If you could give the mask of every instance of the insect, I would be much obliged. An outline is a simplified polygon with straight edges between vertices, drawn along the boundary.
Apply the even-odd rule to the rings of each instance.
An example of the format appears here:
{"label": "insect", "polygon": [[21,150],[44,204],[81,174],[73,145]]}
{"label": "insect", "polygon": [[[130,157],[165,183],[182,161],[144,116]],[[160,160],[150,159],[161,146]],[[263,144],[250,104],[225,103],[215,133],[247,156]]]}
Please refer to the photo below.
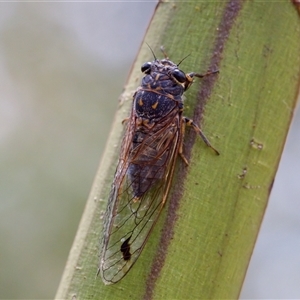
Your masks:
{"label": "insect", "polygon": [[185,73],[179,69],[179,65],[169,60],[166,54],[162,48],[165,59],[158,60],[153,53],[154,61],[144,63],[140,69],[144,74],[141,85],[134,94],[130,117],[126,121],[126,131],[122,142],[120,156],[112,185],[104,220],[104,231],[98,272],[105,284],[112,284],[121,280],[129,271],[140,255],[159,216],[166,201],[170,189],[177,156],[179,155],[188,166],[188,162],[183,153],[183,139],[186,125],[191,126],[200,136],[207,145],[219,154],[212,146],[199,127],[191,120],[183,115],[183,94],[191,85],[195,77],[201,78],[219,71],[212,71],[202,75],[194,72]]}

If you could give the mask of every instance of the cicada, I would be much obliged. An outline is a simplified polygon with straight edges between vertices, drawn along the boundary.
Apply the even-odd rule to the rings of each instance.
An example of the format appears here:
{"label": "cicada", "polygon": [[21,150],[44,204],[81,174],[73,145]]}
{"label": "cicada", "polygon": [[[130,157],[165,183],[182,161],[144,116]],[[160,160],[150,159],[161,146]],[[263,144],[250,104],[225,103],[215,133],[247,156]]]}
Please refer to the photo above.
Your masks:
{"label": "cicada", "polygon": [[145,63],[141,66],[141,70],[144,74],[141,85],[134,94],[130,117],[124,122],[126,127],[121,147],[120,156],[112,185],[104,220],[104,231],[98,272],[105,284],[112,284],[121,280],[129,271],[139,257],[160,214],[167,199],[171,186],[176,160],[179,154],[187,165],[189,163],[183,154],[183,140],[186,125],[190,125],[198,133],[205,143],[217,153],[199,127],[191,120],[183,115],[183,94],[191,85],[195,77],[201,78],[218,71],[207,72],[205,75],[192,72],[186,73],[179,69],[179,64],[172,63],[163,50],[165,58],[160,60],[154,56],[154,61]]}

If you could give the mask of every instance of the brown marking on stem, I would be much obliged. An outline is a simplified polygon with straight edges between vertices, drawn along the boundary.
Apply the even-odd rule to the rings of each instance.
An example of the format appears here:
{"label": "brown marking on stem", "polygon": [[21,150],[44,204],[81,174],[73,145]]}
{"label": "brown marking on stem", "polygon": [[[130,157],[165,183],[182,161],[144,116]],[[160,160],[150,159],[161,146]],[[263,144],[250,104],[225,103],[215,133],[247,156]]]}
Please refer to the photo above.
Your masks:
{"label": "brown marking on stem", "polygon": [[[174,187],[169,202],[167,214],[162,231],[158,247],[150,272],[146,281],[146,290],[143,299],[148,300],[152,299],[153,293],[157,279],[164,265],[169,245],[174,233],[174,228],[177,218],[177,213],[183,193],[183,183],[187,174],[187,168],[184,164],[180,164],[178,168],[178,172],[180,175],[180,182],[178,179]],[[222,54],[231,29],[240,10],[241,10],[243,2],[242,0],[230,0],[225,7],[221,21],[218,27],[217,35],[211,57],[210,61],[209,70],[213,71],[218,69],[222,58]],[[201,88],[197,96],[197,102],[193,119],[197,125],[201,120],[205,105],[210,96],[218,76],[213,75],[204,77],[202,80]],[[196,134],[191,132],[185,142],[186,146],[185,153],[186,158],[189,160],[191,155],[191,151],[196,138]]]}
{"label": "brown marking on stem", "polygon": [[300,0],[293,0],[290,2],[292,2],[299,15],[300,15]]}

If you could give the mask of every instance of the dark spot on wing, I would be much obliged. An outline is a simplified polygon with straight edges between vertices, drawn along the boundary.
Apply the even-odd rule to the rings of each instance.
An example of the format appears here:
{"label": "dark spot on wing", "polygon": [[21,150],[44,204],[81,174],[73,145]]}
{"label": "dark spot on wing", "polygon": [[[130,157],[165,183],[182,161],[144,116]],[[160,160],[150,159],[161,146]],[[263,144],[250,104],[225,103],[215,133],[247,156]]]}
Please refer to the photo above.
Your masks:
{"label": "dark spot on wing", "polygon": [[130,260],[131,256],[130,249],[129,239],[130,241],[131,236],[125,240],[122,244],[120,249],[123,255],[124,260],[126,261]]}

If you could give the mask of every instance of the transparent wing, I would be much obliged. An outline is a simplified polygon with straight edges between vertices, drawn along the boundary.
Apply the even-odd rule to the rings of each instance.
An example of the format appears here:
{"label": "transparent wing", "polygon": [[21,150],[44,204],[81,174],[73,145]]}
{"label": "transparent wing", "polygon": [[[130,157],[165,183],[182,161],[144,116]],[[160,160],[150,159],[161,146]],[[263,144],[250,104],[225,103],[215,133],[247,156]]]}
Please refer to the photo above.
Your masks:
{"label": "transparent wing", "polygon": [[139,256],[159,215],[168,195],[174,169],[175,161],[177,156],[180,139],[181,117],[175,113],[167,118],[157,126],[150,129],[145,133],[137,133],[135,125],[135,118],[131,117],[127,125],[127,129],[122,144],[120,157],[108,202],[108,207],[106,212],[104,233],[100,261],[99,271],[104,283],[109,284],[115,283],[125,276]]}

